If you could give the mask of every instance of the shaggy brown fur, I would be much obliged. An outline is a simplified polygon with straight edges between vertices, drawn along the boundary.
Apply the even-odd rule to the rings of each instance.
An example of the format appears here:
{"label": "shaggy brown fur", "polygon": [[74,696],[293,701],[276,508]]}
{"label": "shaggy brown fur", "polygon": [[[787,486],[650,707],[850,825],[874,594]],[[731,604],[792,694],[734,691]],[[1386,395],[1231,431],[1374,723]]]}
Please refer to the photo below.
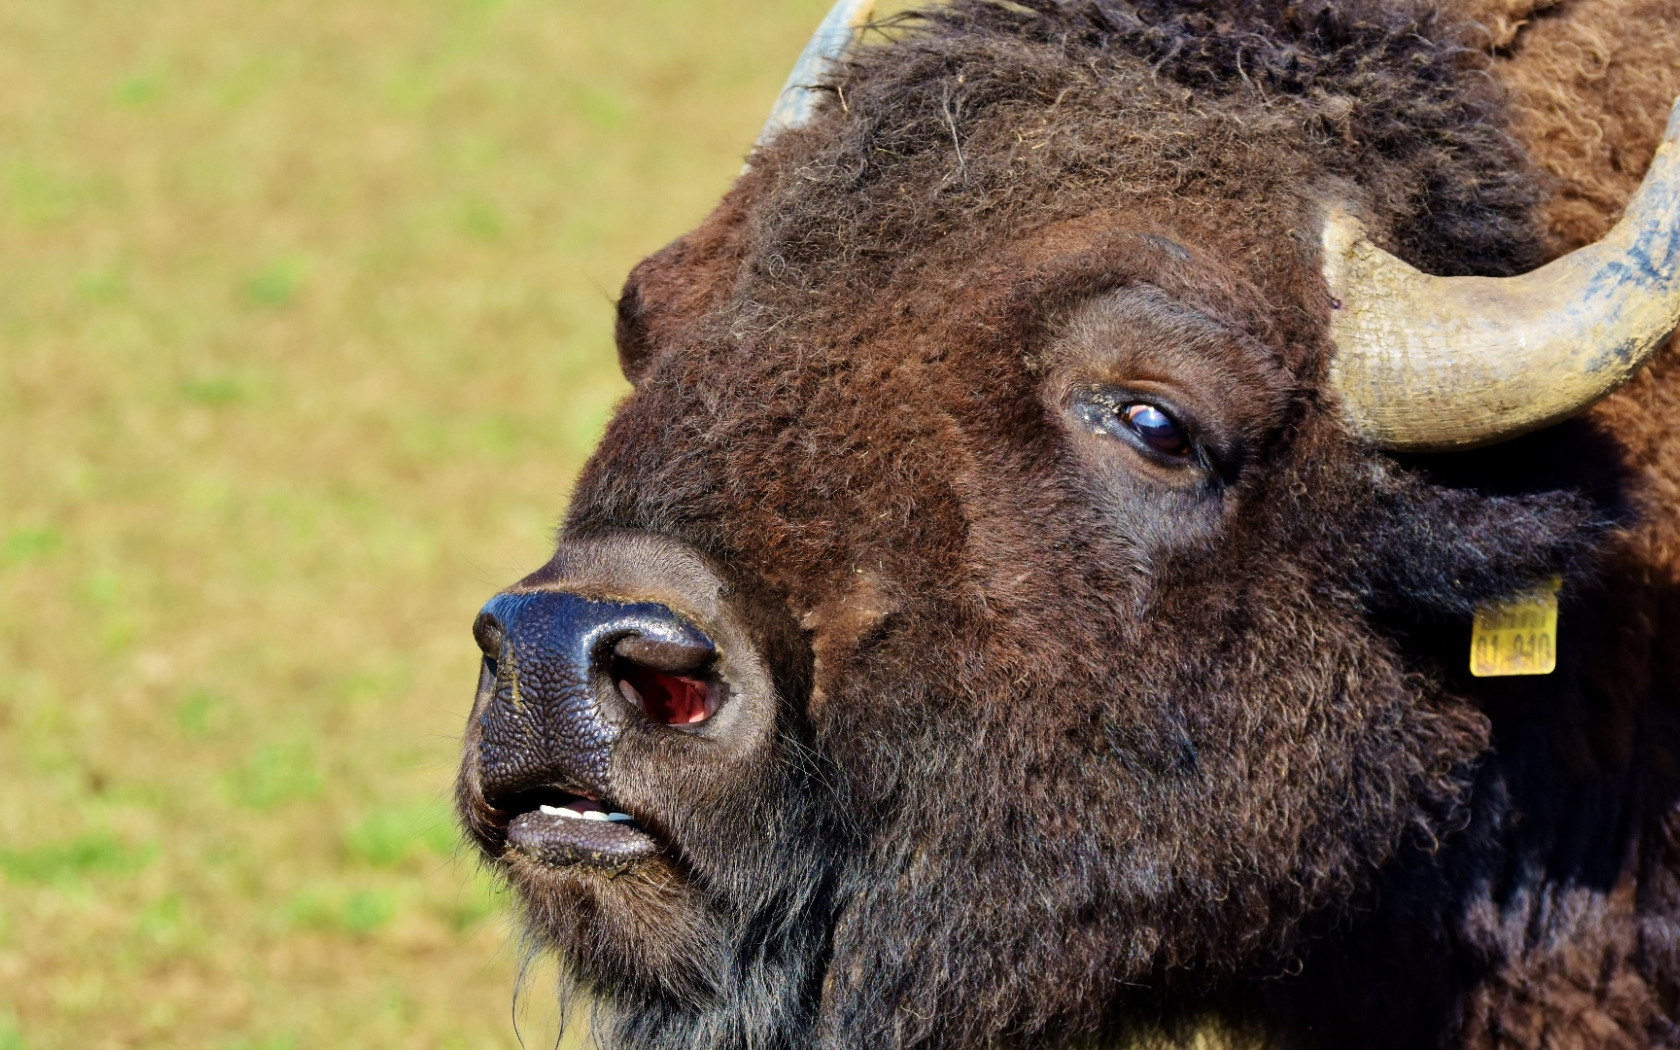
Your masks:
{"label": "shaggy brown fur", "polygon": [[1483,28],[1495,57],[1491,71],[1509,91],[1512,129],[1534,162],[1555,178],[1543,211],[1555,251],[1561,252],[1600,237],[1638,184],[1658,140],[1672,102],[1680,93],[1680,6],[1668,0],[1468,0],[1467,13]]}
{"label": "shaggy brown fur", "polygon": [[[620,358],[636,385],[580,481],[554,569],[529,584],[553,587],[578,546],[651,533],[702,555],[751,614],[782,683],[774,746],[743,776],[676,785],[659,745],[628,736],[611,757],[616,794],[657,800],[673,858],[612,880],[511,868],[539,934],[607,1004],[602,1040],[624,1047],[984,1047],[1172,1039],[1208,1024],[1275,1047],[1534,1047],[1680,1045],[1680,869],[1671,807],[1680,795],[1677,486],[1680,367],[1673,353],[1589,417],[1474,455],[1395,458],[1357,445],[1317,385],[1330,352],[1315,233],[1324,201],[1348,201],[1399,255],[1437,273],[1515,273],[1597,230],[1637,179],[1632,157],[1660,125],[1662,78],[1624,68],[1607,27],[1488,1],[1467,22],[1423,7],[1249,1],[961,0],[905,23],[846,67],[817,122],[777,139],[701,228],[638,267],[620,305]],[[1464,672],[1471,610],[1526,580],[1556,573],[1567,579],[1559,671],[1544,679],[1473,680]],[[1154,389],[1197,425],[1195,469],[1147,458],[1068,414],[1087,389]],[[474,791],[469,754],[462,801],[476,836],[494,854],[503,844]],[[1680,55],[1653,34],[1625,45],[1671,72]],[[1598,35],[1603,69],[1544,40]],[[1582,131],[1620,121],[1627,137],[1607,146]]]}

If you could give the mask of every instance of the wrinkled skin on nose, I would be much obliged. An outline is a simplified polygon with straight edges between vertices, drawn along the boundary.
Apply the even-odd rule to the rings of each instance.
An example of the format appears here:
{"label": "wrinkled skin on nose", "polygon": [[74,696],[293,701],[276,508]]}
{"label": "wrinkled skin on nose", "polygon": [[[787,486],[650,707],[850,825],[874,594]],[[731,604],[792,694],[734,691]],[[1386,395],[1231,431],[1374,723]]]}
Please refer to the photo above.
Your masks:
{"label": "wrinkled skin on nose", "polygon": [[480,712],[479,774],[485,793],[493,797],[550,785],[609,796],[608,757],[629,712],[609,672],[614,647],[629,638],[707,650],[711,641],[662,604],[600,602],[560,592],[498,595],[482,611],[474,631],[486,653],[486,675],[493,678],[494,697]]}

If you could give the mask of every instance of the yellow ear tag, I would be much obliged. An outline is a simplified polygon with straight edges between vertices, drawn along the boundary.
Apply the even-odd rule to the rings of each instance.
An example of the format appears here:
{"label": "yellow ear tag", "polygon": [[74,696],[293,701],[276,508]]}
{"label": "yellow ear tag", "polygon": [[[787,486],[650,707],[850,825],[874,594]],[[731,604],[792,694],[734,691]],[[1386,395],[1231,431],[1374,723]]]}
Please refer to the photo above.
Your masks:
{"label": "yellow ear tag", "polygon": [[1562,580],[1555,577],[1525,592],[1482,606],[1476,610],[1473,623],[1470,668],[1475,677],[1484,677],[1550,674],[1555,668],[1559,594]]}

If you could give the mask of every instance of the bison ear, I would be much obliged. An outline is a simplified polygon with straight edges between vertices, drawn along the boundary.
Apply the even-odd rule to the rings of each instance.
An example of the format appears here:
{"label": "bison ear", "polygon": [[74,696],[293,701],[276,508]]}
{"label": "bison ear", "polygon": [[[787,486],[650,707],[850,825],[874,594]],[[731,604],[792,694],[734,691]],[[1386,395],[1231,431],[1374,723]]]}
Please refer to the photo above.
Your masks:
{"label": "bison ear", "polygon": [[1367,496],[1357,533],[1366,538],[1358,555],[1358,573],[1376,607],[1468,618],[1480,604],[1509,592],[1513,582],[1553,577],[1578,578],[1595,568],[1608,530],[1631,519],[1631,508],[1625,503],[1626,474],[1618,465],[1616,442],[1586,420],[1576,420],[1496,446],[1445,456],[1401,456],[1397,462],[1372,461],[1373,490]]}
{"label": "bison ear", "polygon": [[652,356],[653,344],[648,327],[645,307],[640,284],[637,279],[638,268],[628,280],[616,304],[615,338],[621,372],[632,385],[638,384],[647,369]]}
{"label": "bison ear", "polygon": [[642,261],[632,270],[616,304],[615,338],[622,374],[635,386],[650,372],[663,353],[692,341],[695,324],[706,313],[707,297],[700,269],[693,264],[690,234]]}
{"label": "bison ear", "polygon": [[739,193],[733,193],[701,226],[640,262],[630,274],[618,300],[615,334],[622,374],[636,385],[655,367],[662,356],[699,341],[704,322],[731,293],[745,253],[742,243],[745,209]]}

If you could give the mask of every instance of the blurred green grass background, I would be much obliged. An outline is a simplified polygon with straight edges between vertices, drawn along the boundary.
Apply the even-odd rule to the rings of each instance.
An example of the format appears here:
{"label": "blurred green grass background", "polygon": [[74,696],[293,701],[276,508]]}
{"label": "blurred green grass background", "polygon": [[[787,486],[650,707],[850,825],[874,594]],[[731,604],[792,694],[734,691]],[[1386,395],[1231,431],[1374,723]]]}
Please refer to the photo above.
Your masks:
{"label": "blurred green grass background", "polygon": [[[457,847],[446,798],[477,667],[469,623],[488,594],[545,561],[569,483],[624,388],[611,350],[611,299],[633,261],[695,224],[726,187],[826,0],[175,0],[0,0],[0,1050],[86,1048],[516,1047],[511,1004],[519,960],[494,891]],[[527,991],[526,1043],[550,1045],[555,1025],[540,973]]]}

